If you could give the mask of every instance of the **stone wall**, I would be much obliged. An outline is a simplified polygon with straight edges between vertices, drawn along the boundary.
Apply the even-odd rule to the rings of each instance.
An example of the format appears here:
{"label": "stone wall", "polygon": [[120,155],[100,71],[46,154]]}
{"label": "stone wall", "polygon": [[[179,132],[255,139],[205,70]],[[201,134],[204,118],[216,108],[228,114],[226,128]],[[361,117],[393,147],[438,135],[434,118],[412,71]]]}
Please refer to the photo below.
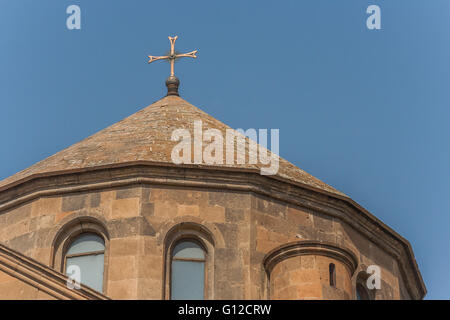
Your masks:
{"label": "stone wall", "polygon": [[[351,275],[347,267],[342,263],[334,259],[322,256],[312,255],[304,255],[290,258],[278,263],[274,268],[270,274],[270,297],[273,299],[331,299],[335,300],[348,299],[352,296]],[[336,267],[336,285],[330,286],[329,266],[332,262]]]}
{"label": "stone wall", "polygon": [[[327,215],[280,202],[249,192],[237,192],[218,190],[138,185],[131,187],[99,190],[95,192],[66,194],[62,196],[42,197],[0,213],[0,242],[61,272],[64,247],[71,238],[63,232],[70,227],[82,230],[92,230],[91,225],[97,223],[104,229],[106,247],[104,293],[112,299],[161,299],[169,297],[168,276],[166,272],[168,249],[171,245],[167,234],[182,232],[203,235],[207,242],[208,267],[207,298],[225,299],[308,298],[354,298],[355,276],[370,264],[380,265],[382,272],[382,288],[377,292],[376,299],[391,299],[408,298],[395,260],[355,230],[344,223]],[[264,257],[272,250],[281,245],[300,240],[311,240],[328,242],[352,251],[358,259],[358,269],[351,275],[336,261],[339,294],[321,286],[326,282],[319,265],[330,263],[323,257],[314,257],[314,284],[318,289],[310,294],[296,293],[291,296],[281,290],[273,290],[270,297],[267,272],[263,265]],[[278,281],[296,281],[302,272],[283,275],[282,269],[292,263],[287,261],[274,269],[273,285]],[[305,265],[301,257],[296,263],[300,263],[302,269]]]}

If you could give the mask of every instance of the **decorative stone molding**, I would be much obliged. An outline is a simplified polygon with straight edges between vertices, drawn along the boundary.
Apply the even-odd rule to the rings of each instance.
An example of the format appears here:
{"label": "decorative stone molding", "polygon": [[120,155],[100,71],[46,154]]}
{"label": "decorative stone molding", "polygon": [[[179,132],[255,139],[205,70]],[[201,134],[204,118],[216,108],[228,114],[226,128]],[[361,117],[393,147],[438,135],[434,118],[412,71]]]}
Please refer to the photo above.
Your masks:
{"label": "decorative stone molding", "polygon": [[79,289],[71,289],[67,287],[68,277],[52,269],[5,246],[0,244],[0,270],[11,276],[16,278],[40,290],[57,299],[93,300],[107,300],[109,298],[88,287],[81,284]]}
{"label": "decorative stone molding", "polygon": [[292,257],[306,255],[322,255],[340,261],[349,268],[350,276],[352,276],[358,265],[358,261],[355,255],[349,249],[342,248],[330,243],[313,241],[296,241],[278,247],[269,252],[263,259],[263,266],[269,275],[275,265],[284,260]]}
{"label": "decorative stone molding", "polygon": [[159,244],[166,244],[171,238],[175,234],[181,230],[196,230],[203,234],[207,237],[208,241],[212,243],[215,247],[225,247],[225,241],[221,233],[214,224],[194,216],[190,216],[188,219],[185,217],[176,217],[160,226],[159,236],[158,234],[157,240]]}

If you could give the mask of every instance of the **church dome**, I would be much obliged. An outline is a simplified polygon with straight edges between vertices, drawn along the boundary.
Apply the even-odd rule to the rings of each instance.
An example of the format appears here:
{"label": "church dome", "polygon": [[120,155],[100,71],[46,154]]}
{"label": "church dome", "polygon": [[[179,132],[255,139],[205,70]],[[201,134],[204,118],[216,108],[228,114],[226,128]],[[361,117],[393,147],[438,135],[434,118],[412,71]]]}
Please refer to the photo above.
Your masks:
{"label": "church dome", "polygon": [[[188,129],[193,136],[194,121],[202,121],[204,130],[210,128],[220,130],[225,138],[226,130],[233,129],[177,96],[171,95],[165,97],[132,115],[71,146],[0,182],[0,190],[42,174],[56,174],[61,171],[86,169],[95,167],[136,163],[148,163],[166,165],[173,165],[171,154],[174,147],[178,142],[171,140],[172,134],[175,129]],[[345,195],[287,161],[279,157],[279,168],[276,178],[281,179],[325,192],[344,197]],[[229,166],[224,159],[222,164],[215,164],[215,166],[258,173],[264,165],[247,163],[238,165],[235,161]],[[203,168],[206,164],[191,165]],[[226,147],[224,138],[224,158]],[[247,142],[246,147],[247,154],[249,149]]]}

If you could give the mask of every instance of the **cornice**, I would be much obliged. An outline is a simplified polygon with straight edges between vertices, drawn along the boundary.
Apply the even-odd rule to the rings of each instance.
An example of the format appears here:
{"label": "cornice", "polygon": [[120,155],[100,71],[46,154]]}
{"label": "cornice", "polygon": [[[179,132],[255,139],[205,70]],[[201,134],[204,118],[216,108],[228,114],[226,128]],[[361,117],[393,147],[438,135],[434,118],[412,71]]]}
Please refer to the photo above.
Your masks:
{"label": "cornice", "polygon": [[197,165],[179,165],[139,161],[122,164],[116,164],[72,170],[67,170],[33,175],[0,188],[0,212],[8,210],[25,202],[30,201],[39,197],[120,187],[132,185],[160,185],[182,187],[188,187],[251,192],[320,212],[337,218],[354,228],[394,257],[398,262],[409,293],[413,299],[422,299],[427,292],[416,262],[410,243],[396,232],[348,197],[322,190],[278,176],[261,176],[258,170]]}
{"label": "cornice", "polygon": [[44,292],[57,299],[92,300],[107,300],[109,298],[86,286],[81,285],[79,289],[71,289],[67,287],[68,277],[52,269],[1,244],[0,245],[0,270]]}

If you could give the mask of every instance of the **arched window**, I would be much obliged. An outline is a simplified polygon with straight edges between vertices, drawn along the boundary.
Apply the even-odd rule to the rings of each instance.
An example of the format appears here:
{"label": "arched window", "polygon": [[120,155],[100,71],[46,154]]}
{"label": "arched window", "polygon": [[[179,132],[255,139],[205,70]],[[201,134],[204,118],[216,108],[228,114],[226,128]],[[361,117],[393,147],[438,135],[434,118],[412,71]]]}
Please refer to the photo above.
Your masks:
{"label": "arched window", "polygon": [[363,284],[359,283],[357,283],[356,288],[356,296],[357,300],[371,300],[370,297],[370,295],[368,291]]}
{"label": "arched window", "polygon": [[356,299],[359,300],[375,300],[375,294],[376,294],[375,290],[369,290],[366,284],[368,275],[365,271],[361,271],[358,275],[356,281]]}
{"label": "arched window", "polygon": [[103,290],[104,255],[105,249],[105,243],[102,237],[92,233],[82,233],[73,240],[68,247],[64,258],[65,272],[68,274],[73,272],[75,266],[79,268],[80,282],[100,292],[104,291]]}
{"label": "arched window", "polygon": [[176,300],[186,299],[193,300],[203,300],[205,296],[205,264],[206,256],[204,248],[196,242],[191,240],[186,240],[178,243],[172,250],[171,273],[171,299]]}
{"label": "arched window", "polygon": [[335,264],[331,263],[329,265],[329,282],[331,287],[335,287],[336,285],[336,271]]}

